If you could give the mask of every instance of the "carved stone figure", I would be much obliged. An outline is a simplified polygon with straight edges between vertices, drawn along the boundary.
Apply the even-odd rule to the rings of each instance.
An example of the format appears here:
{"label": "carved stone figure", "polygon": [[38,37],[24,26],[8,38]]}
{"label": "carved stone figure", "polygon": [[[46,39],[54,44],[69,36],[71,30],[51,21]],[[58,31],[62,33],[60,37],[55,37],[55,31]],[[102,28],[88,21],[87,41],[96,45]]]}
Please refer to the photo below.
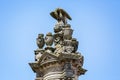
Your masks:
{"label": "carved stone figure", "polygon": [[63,49],[61,45],[59,44],[58,43],[55,47],[54,55],[55,54],[59,54],[63,52]]}
{"label": "carved stone figure", "polygon": [[61,21],[65,24],[67,24],[67,20],[65,19],[69,18],[67,19],[72,20],[68,13],[62,9],[58,8],[56,10],[50,13],[50,15],[54,18],[59,22],[61,22]]}
{"label": "carved stone figure", "polygon": [[46,34],[45,38],[45,42],[47,46],[52,46],[53,42],[53,36],[51,32],[50,32]]}
{"label": "carved stone figure", "polygon": [[72,38],[72,45],[74,48],[73,52],[76,52],[78,48],[79,42],[74,38]]}
{"label": "carved stone figure", "polygon": [[37,45],[40,49],[44,47],[45,42],[44,41],[44,34],[38,34],[38,38],[36,40]]}
{"label": "carved stone figure", "polygon": [[62,45],[63,41],[63,35],[58,33],[57,33],[55,34],[54,35],[54,41],[55,45],[60,44]]}

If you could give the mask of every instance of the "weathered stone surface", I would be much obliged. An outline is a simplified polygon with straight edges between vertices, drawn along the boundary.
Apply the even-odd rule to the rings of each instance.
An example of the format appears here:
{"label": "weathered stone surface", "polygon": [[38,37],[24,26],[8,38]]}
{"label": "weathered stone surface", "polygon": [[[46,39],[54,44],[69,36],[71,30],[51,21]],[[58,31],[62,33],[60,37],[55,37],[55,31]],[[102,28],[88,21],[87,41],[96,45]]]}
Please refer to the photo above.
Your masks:
{"label": "weathered stone surface", "polygon": [[38,34],[38,38],[36,40],[37,45],[39,48],[39,49],[43,48],[45,43],[44,40],[44,34]]}
{"label": "weathered stone surface", "polygon": [[48,33],[47,33],[45,38],[45,42],[47,46],[52,46],[53,42],[53,36],[51,32],[50,32]]}
{"label": "weathered stone surface", "polygon": [[[51,12],[51,16],[57,20],[58,21],[54,28],[54,32],[56,32],[53,34],[50,32],[46,34],[45,39],[43,34],[39,34],[37,39],[37,43],[38,49],[34,51],[35,53],[35,62],[29,63],[29,64],[32,69],[36,74],[36,79],[34,80],[78,80],[78,76],[85,74],[86,70],[82,68],[84,60],[84,58],[79,51],[78,53],[77,51],[79,42],[78,42],[76,38],[72,38],[73,30],[71,28],[70,24],[67,24],[67,20],[65,19],[71,19],[71,18],[68,14],[68,13],[63,10],[58,8],[53,12]],[[43,49],[45,43],[46,45],[45,49],[44,47]],[[51,45],[55,44],[54,45],[54,46]]]}

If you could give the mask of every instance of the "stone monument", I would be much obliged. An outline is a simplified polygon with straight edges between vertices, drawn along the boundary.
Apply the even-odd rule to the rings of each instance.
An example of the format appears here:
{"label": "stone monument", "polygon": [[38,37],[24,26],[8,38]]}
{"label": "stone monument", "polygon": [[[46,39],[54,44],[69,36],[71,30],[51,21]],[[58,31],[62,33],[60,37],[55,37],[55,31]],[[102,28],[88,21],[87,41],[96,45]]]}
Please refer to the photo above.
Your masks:
{"label": "stone monument", "polygon": [[[56,32],[53,34],[50,32],[45,35],[45,37],[44,38],[44,34],[38,34],[38,39],[37,37],[36,42],[38,47],[39,48],[34,51],[35,55],[35,61],[30,63],[29,64],[32,69],[36,74],[36,79],[34,80],[78,80],[78,77],[81,75],[86,74],[84,73],[88,70],[82,68],[83,64],[84,58],[81,54],[80,52],[77,52],[79,41],[78,43],[77,39],[72,37],[73,31],[73,29],[71,29],[71,25],[67,23],[67,19],[71,20],[71,18],[67,12],[62,9],[58,8],[56,10],[50,13],[50,14],[53,18],[57,20],[57,22],[54,28],[54,32]],[[43,46],[46,45],[45,47]]]}

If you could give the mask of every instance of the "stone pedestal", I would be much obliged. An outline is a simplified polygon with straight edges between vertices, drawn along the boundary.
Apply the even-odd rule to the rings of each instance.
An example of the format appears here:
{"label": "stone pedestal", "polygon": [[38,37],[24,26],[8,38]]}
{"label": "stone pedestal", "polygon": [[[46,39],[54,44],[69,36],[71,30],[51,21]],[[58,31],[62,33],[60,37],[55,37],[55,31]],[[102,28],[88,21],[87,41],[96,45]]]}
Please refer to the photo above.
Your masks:
{"label": "stone pedestal", "polygon": [[62,53],[58,55],[57,53],[57,55],[53,53],[49,53],[45,52],[40,58],[38,62],[29,63],[34,72],[37,73],[36,80],[62,80],[62,79],[66,80],[64,79],[68,80],[69,77],[72,80],[77,80],[76,77],[78,77],[78,76],[83,74],[87,71],[86,70],[82,68],[83,62],[83,56],[78,53],[71,53],[65,54],[67,53]]}

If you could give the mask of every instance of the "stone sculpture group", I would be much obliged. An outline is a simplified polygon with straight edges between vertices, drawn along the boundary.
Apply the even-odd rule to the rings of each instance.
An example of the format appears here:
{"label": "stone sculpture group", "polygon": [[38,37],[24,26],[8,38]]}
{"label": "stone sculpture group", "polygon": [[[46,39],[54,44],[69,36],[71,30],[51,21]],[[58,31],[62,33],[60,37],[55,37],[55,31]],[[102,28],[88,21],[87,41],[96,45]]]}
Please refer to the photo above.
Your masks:
{"label": "stone sculpture group", "polygon": [[56,10],[50,13],[51,16],[57,20],[57,22],[54,28],[54,32],[56,33],[52,34],[53,33],[49,32],[44,36],[44,34],[38,34],[36,41],[38,48],[39,49],[35,50],[35,62],[29,63],[29,64],[34,72],[36,73],[36,79],[34,80],[77,80],[80,75],[84,74],[87,70],[86,70],[82,68],[83,64],[84,58],[81,54],[80,52],[77,52],[79,41],[78,43],[77,39],[72,37],[73,31],[71,28],[70,24],[67,23],[67,19],[71,20],[71,18],[67,12],[62,9],[58,8]]}

